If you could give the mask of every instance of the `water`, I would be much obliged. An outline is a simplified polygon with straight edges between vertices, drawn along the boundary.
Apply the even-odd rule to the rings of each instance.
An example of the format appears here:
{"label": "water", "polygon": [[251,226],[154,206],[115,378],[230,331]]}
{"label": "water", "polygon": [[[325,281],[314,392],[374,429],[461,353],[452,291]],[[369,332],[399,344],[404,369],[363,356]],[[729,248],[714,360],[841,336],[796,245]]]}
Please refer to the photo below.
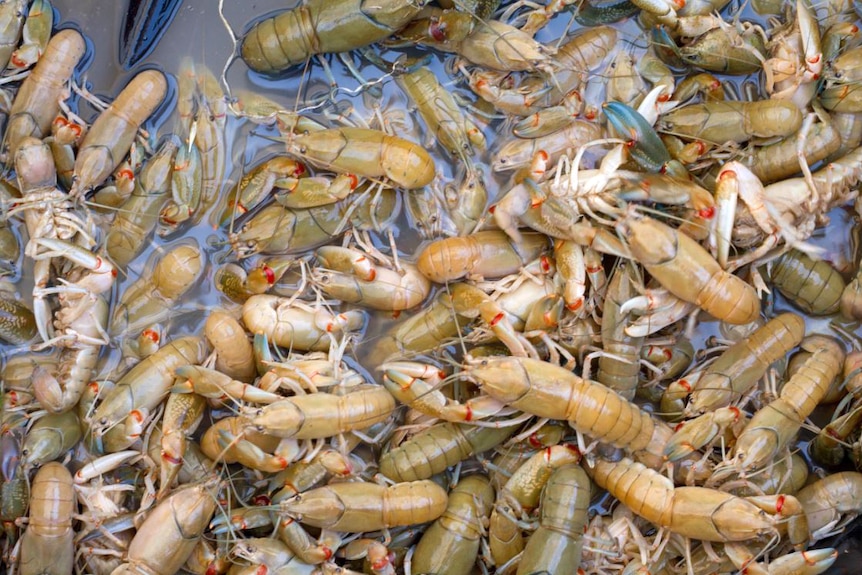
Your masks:
{"label": "water", "polygon": [[[215,0],[186,0],[164,37],[151,55],[131,70],[123,70],[119,62],[119,33],[126,10],[125,3],[100,0],[55,0],[61,27],[73,25],[83,32],[91,46],[91,63],[82,76],[95,94],[112,98],[141,68],[156,67],[172,76],[171,98],[175,98],[175,75],[179,72],[180,56],[188,56],[219,74],[234,52],[231,35],[219,18]],[[194,238],[205,251],[208,261],[200,286],[187,296],[170,328],[173,333],[199,333],[206,309],[226,304],[225,300],[212,284],[216,263],[229,259],[229,250],[225,245],[226,233],[203,224],[180,234],[184,238]],[[329,83],[319,63],[315,63],[304,77],[301,93],[298,68],[291,70],[285,78],[271,79],[249,73],[243,62],[234,62],[224,76],[233,93],[243,88],[263,93],[287,109],[300,108],[328,91]],[[244,169],[279,151],[281,147],[266,139],[276,134],[270,130],[239,122],[232,118],[227,125],[227,140],[231,145],[224,192],[240,177]],[[334,59],[329,59],[340,90],[336,98],[355,106],[358,114],[367,117],[377,106],[384,112],[407,109],[409,102],[390,80],[384,82],[382,99],[374,99],[367,93],[352,95],[360,86],[359,82],[345,73],[343,65]],[[225,17],[235,32],[240,35],[261,15],[288,7],[280,0],[241,2],[227,0],[225,4]],[[854,258],[844,237],[849,220],[845,212],[837,211],[833,216],[834,225],[815,241],[827,248],[831,260],[842,270],[852,267]],[[128,277],[119,279],[119,291],[151,268],[151,260],[181,240],[175,235],[163,240],[156,237],[128,269]],[[842,556],[832,573],[851,573],[859,563],[859,532],[849,531],[840,537]],[[168,102],[147,126],[153,133],[168,134],[175,125],[172,102]],[[421,240],[402,217],[396,236],[399,248],[405,254],[412,254]],[[438,152],[434,157],[445,181],[456,179],[461,171],[456,162]],[[422,126],[406,116],[398,134],[418,142],[426,141]],[[640,53],[646,43],[637,28],[628,23],[623,40],[634,53]],[[393,321],[389,314],[376,314],[366,333],[366,341],[372,341]],[[493,151],[505,127],[499,121],[481,124]],[[506,176],[486,174],[491,199],[506,185]],[[549,41],[558,37],[566,17],[561,17],[549,28],[540,33],[540,40]],[[381,71],[352,57],[366,80],[380,79]],[[80,109],[85,118],[92,119],[95,114],[85,103]],[[436,60],[430,66],[443,78],[442,65]],[[825,322],[810,325],[812,330],[826,330]],[[704,324],[704,337],[716,324]],[[398,53],[388,52],[383,56],[393,61]],[[491,154],[487,152],[479,160],[487,164]],[[321,118],[320,109],[309,114]],[[450,86],[455,92],[463,89]]]}

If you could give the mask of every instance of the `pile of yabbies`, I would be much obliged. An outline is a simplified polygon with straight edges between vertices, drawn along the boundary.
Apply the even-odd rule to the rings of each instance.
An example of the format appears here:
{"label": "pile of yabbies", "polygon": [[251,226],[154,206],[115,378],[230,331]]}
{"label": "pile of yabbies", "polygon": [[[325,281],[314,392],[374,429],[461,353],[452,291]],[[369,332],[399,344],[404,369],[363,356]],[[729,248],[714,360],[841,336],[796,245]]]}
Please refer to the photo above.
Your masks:
{"label": "pile of yabbies", "polygon": [[[849,322],[862,319],[860,278],[848,282],[810,239],[830,211],[853,203],[862,174],[862,48],[851,2],[754,4],[774,17],[766,29],[729,13],[723,2],[659,0],[499,5],[490,0],[459,8],[416,1],[314,0],[253,25],[238,48],[253,73],[301,75],[302,62],[336,52],[374,62],[384,76],[361,87],[381,105],[372,119],[317,100],[313,114],[295,114],[257,94],[224,95],[225,86],[203,67],[187,61],[177,79],[175,134],[160,138],[142,128],[164,102],[168,80],[160,70],[141,70],[109,105],[75,83],[86,43],[74,28],[54,31],[48,2],[0,1],[0,52],[5,96],[2,257],[11,280],[32,276],[35,285],[7,283],[0,299],[0,336],[5,340],[0,447],[2,554],[5,571],[32,574],[396,573],[821,573],[838,555],[816,542],[840,531],[862,508],[862,473],[841,470],[861,465],[862,350]],[[287,150],[249,169],[228,165],[227,119],[279,130]],[[215,278],[221,308],[206,309],[200,326],[174,320],[206,278]],[[416,254],[397,251],[394,226],[404,204],[409,229],[427,239]],[[795,439],[818,404],[829,404],[835,418],[806,445]],[[418,46],[446,53],[447,78],[397,50]],[[412,129],[385,104],[396,84],[419,114]],[[709,316],[721,322],[721,334],[696,353],[690,339]],[[546,22],[578,20],[575,33],[540,44]],[[830,325],[807,335],[804,317],[839,313]],[[202,247],[189,231],[214,227],[222,242]],[[489,171],[515,174],[492,195],[484,185]],[[396,318],[383,336],[363,337],[367,322]],[[90,126],[74,113],[82,98],[100,111]],[[447,153],[435,161],[415,137],[418,130]],[[778,291],[796,312],[761,309]],[[453,82],[476,93],[469,107],[453,96]],[[484,137],[490,119],[499,134],[491,160]],[[805,449],[822,477],[810,477]],[[448,160],[455,174],[449,182],[440,174]],[[612,496],[589,510],[602,489]]]}

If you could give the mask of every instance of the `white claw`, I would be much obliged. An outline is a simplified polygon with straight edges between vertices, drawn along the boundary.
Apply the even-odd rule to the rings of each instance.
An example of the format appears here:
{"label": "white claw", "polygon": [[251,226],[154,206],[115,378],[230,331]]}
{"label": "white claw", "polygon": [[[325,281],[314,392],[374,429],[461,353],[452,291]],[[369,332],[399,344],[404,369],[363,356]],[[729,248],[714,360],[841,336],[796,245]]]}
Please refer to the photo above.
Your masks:
{"label": "white claw", "polygon": [[46,342],[53,339],[55,335],[51,316],[52,314],[50,306],[45,298],[34,293],[33,304],[33,308],[34,316],[39,334],[43,342]]}
{"label": "white claw", "polygon": [[140,451],[132,450],[127,450],[114,453],[103,456],[85,465],[75,473],[73,479],[76,484],[83,484],[103,474],[118,468],[119,466],[133,458],[142,456]]}
{"label": "white claw", "polygon": [[632,311],[637,311],[646,312],[650,307],[649,298],[646,296],[636,296],[638,297],[631,298],[625,302],[620,306],[620,314],[625,315]]}
{"label": "white claw", "polygon": [[654,125],[657,121],[659,114],[668,112],[680,103],[676,101],[659,102],[659,99],[663,93],[668,92],[668,87],[663,84],[659,84],[652,89],[644,98],[637,110],[647,121],[650,125]]}
{"label": "white claw", "polygon": [[724,169],[718,175],[715,195],[716,205],[716,212],[711,232],[710,244],[718,262],[722,269],[727,269],[732,232],[735,219],[738,197],[738,187],[735,178],[724,176]]}
{"label": "white claw", "polygon": [[802,575],[816,575],[824,572],[829,569],[838,557],[838,552],[833,548],[822,548],[791,553],[774,559],[770,562],[769,569],[770,574],[798,573]]}
{"label": "white claw", "polygon": [[674,304],[666,306],[656,311],[640,317],[634,322],[625,328],[626,334],[632,337],[645,337],[689,316],[697,307],[693,304],[679,300]]}
{"label": "white claw", "polygon": [[80,266],[97,273],[105,273],[113,270],[113,266],[108,261],[73,243],[59,239],[47,238],[35,238],[30,241],[36,246],[45,250],[35,252],[33,258],[37,260],[59,257],[63,257]]}
{"label": "white claw", "polygon": [[634,311],[642,313],[650,312],[678,304],[680,300],[671,294],[665,289],[648,289],[643,291],[643,295],[631,298],[622,304],[620,308],[620,313],[625,314]]}
{"label": "white claw", "polygon": [[50,238],[33,238],[30,243],[36,248],[32,257],[37,260],[44,260],[58,257],[62,257],[91,272],[75,282],[74,286],[92,294],[100,294],[108,291],[112,286],[117,273],[113,265],[107,259],[95,254],[88,250],[68,241]]}

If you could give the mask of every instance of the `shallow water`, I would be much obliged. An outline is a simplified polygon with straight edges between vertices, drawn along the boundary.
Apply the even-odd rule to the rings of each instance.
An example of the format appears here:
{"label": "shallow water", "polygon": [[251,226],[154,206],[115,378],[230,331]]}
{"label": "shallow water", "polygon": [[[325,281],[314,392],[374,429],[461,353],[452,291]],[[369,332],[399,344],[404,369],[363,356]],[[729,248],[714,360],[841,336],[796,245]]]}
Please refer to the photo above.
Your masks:
{"label": "shallow water", "polygon": [[[61,28],[73,24],[84,33],[92,47],[92,61],[83,75],[95,94],[112,97],[141,69],[155,66],[172,75],[178,74],[181,56],[191,56],[194,61],[206,65],[218,75],[235,49],[230,34],[218,17],[216,0],[186,0],[159,45],[151,55],[131,70],[123,70],[119,63],[119,32],[125,12],[125,3],[105,0],[55,0]],[[146,272],[152,254],[168,249],[182,238],[194,238],[206,252],[209,261],[201,285],[185,297],[181,308],[185,313],[174,318],[170,328],[173,334],[198,333],[207,309],[224,304],[227,300],[211,285],[216,262],[229,258],[225,232],[203,224],[163,240],[156,237],[144,252],[129,267],[129,276],[119,281],[119,291]],[[229,68],[225,77],[232,91],[244,88],[262,92],[288,109],[302,108],[306,102],[327,91],[328,83],[319,64],[315,63],[304,80],[304,90],[300,93],[299,72],[292,69],[287,78],[272,80],[249,72],[240,60]],[[228,122],[229,164],[223,193],[240,177],[243,169],[280,150],[279,145],[267,140],[274,132],[232,119]],[[348,101],[362,114],[378,105],[383,111],[406,109],[409,103],[391,81],[384,82],[383,98],[375,101],[366,94],[352,97],[349,92],[359,87],[358,81],[346,75],[342,66],[335,58],[330,60],[341,91],[337,99]],[[249,2],[226,0],[225,17],[238,35],[261,15],[296,4],[273,0]],[[833,227],[816,241],[828,249],[829,257],[840,268],[853,265],[845,232],[848,221],[843,212],[836,212]],[[860,532],[840,536],[842,556],[830,573],[856,573],[862,560],[859,550]],[[160,135],[169,134],[175,121],[172,102],[161,108],[161,112],[147,127]],[[402,218],[396,234],[399,250],[408,256],[414,252],[419,239]],[[393,319],[386,314],[379,314],[371,320],[365,341],[372,341]],[[448,180],[458,175],[457,163],[437,152],[438,169]],[[422,142],[421,127],[407,117],[405,129],[398,134]],[[645,42],[635,27],[628,25],[626,39],[634,52]],[[504,183],[505,177],[491,177],[486,172],[490,198],[494,197]],[[558,18],[553,27],[541,32],[540,39],[551,40],[565,24],[565,18]],[[494,135],[504,127],[499,122],[484,125],[485,132],[492,144],[499,139]],[[359,69],[368,81],[380,77],[382,72],[364,63]],[[701,340],[715,330],[715,323],[707,323],[699,335]],[[824,321],[810,325],[813,331],[828,329]],[[82,113],[87,120],[93,117],[92,111],[82,104]],[[442,73],[441,62],[431,64],[435,70]],[[172,78],[171,98],[175,98],[175,82]],[[392,61],[396,54],[383,54]],[[779,298],[778,309],[785,307]]]}

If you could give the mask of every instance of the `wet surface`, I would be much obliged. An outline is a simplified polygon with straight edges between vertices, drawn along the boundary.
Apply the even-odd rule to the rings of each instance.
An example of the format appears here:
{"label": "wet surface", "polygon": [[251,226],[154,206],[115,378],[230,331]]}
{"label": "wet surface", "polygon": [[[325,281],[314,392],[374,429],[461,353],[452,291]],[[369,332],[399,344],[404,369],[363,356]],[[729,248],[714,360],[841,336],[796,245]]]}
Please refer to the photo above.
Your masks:
{"label": "wet surface", "polygon": [[[128,69],[123,68],[120,40],[128,10],[125,3],[102,0],[55,0],[61,27],[76,26],[85,34],[92,49],[92,61],[83,76],[95,94],[110,97],[116,95],[134,74],[145,68],[157,67],[174,76],[178,73],[181,56],[188,56],[219,74],[234,51],[231,35],[218,16],[215,0],[185,0],[177,9],[175,18],[151,53]],[[164,240],[156,238],[129,267],[129,276],[119,281],[119,291],[146,272],[150,259],[183,238],[195,238],[206,252],[209,262],[200,288],[188,296],[173,321],[172,331],[175,335],[198,332],[206,310],[224,301],[211,283],[216,264],[229,258],[225,232],[203,224]],[[225,76],[233,92],[242,88],[260,91],[289,109],[300,108],[329,90],[329,83],[319,63],[304,78],[296,68],[280,79],[267,78],[249,72],[242,62],[234,62]],[[242,124],[231,118],[227,127],[229,167],[223,193],[240,176],[243,168],[273,154],[279,148],[266,138],[276,134],[271,130]],[[391,81],[385,82],[381,98],[371,98],[367,92],[356,97],[350,93],[361,86],[356,79],[349,77],[336,59],[328,58],[340,89],[338,99],[348,102],[364,114],[377,107],[383,112],[407,109],[408,102]],[[820,543],[838,545],[842,556],[829,573],[838,574],[858,573],[862,564],[862,527],[857,524],[832,540]],[[853,266],[853,258],[846,240],[849,220],[842,212],[835,214],[833,226],[814,241],[827,248],[836,267]],[[224,15],[237,35],[261,15],[287,7],[283,1],[232,2],[227,0]],[[160,134],[169,134],[175,121],[171,101],[149,125],[149,129]],[[398,235],[399,250],[410,255],[420,240],[402,218]],[[444,179],[454,179],[459,173],[458,163],[438,152],[435,157]],[[385,314],[378,314],[368,327],[367,341],[372,341],[393,319]],[[636,28],[627,25],[624,37],[633,52],[643,51],[644,40]],[[425,139],[420,126],[406,117],[403,135],[419,142]],[[493,151],[497,133],[502,133],[503,125],[497,121],[483,126]],[[505,183],[505,178],[488,175],[489,195],[492,199]],[[549,42],[566,22],[561,18],[555,25],[541,32],[539,39]],[[381,71],[361,62],[358,71],[369,80],[381,77]],[[96,114],[83,104],[80,110],[85,119],[92,119]],[[705,324],[701,339],[716,328],[714,324]],[[826,330],[825,321],[810,325],[811,330]],[[432,68],[442,75],[442,62],[434,61]],[[175,80],[172,80],[171,98],[175,98]],[[398,54],[384,54],[392,60]],[[490,152],[481,158],[487,163]],[[300,93],[300,78],[304,87]]]}

